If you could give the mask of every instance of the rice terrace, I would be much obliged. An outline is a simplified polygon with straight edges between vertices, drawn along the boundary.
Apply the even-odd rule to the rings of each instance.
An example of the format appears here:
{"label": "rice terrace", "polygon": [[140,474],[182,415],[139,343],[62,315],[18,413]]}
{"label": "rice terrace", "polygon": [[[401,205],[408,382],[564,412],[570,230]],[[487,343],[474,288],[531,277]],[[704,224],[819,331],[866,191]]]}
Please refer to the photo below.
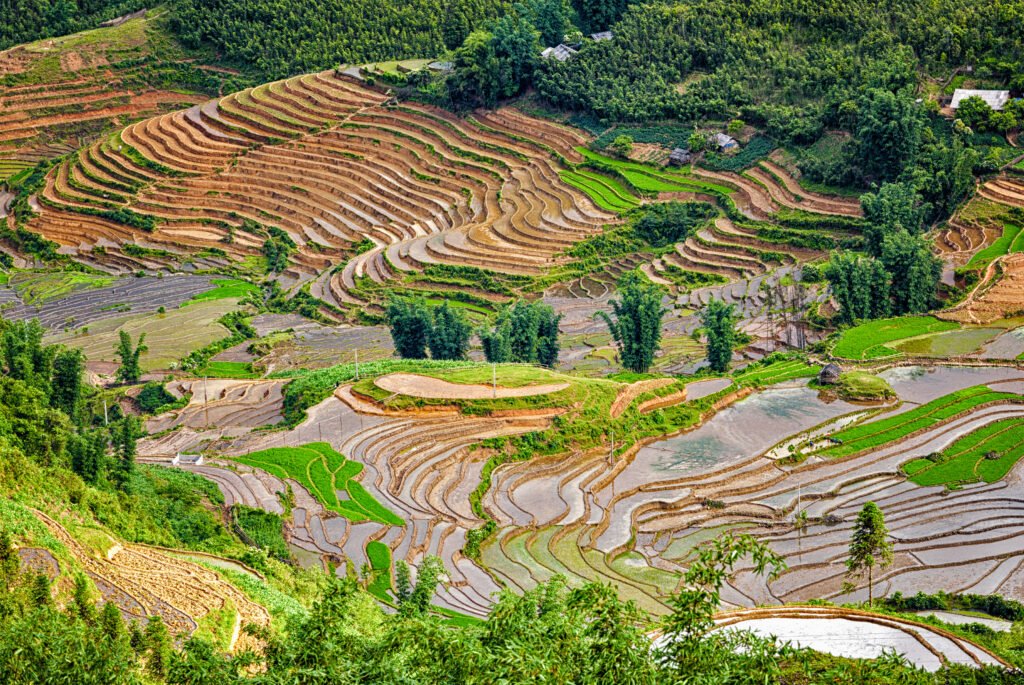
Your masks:
{"label": "rice terrace", "polygon": [[23,0],[0,24],[0,683],[274,683],[1007,684],[1024,682],[1024,37],[1024,2],[752,3],[729,0],[310,0],[171,0],[152,6],[133,0]]}

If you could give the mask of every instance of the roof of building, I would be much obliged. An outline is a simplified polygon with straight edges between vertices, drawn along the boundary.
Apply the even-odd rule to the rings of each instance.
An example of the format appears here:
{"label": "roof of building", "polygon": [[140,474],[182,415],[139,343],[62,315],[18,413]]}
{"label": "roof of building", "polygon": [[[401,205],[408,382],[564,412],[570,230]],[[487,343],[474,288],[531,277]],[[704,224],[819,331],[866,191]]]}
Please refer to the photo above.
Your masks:
{"label": "roof of building", "polygon": [[611,40],[614,36],[613,31],[602,31],[590,35],[590,38],[595,41]]}
{"label": "roof of building", "polygon": [[839,380],[842,371],[841,367],[834,363],[829,363],[820,370],[818,377],[820,382],[828,382],[833,383]]}
{"label": "roof of building", "polygon": [[689,160],[691,156],[690,150],[686,148],[675,148],[670,154],[669,159],[674,160],[678,159],[681,160]]}
{"label": "roof of building", "polygon": [[738,144],[736,140],[730,136],[724,133],[715,133],[714,138],[715,144],[720,148],[736,146]]}
{"label": "roof of building", "polygon": [[541,53],[541,57],[545,59],[553,58],[559,61],[565,61],[569,59],[578,52],[576,50],[564,44],[559,44],[558,46],[545,48]]}
{"label": "roof of building", "polygon": [[955,89],[950,105],[951,109],[957,109],[963,99],[971,97],[978,97],[985,101],[993,110],[1001,110],[1009,100],[1009,90],[985,90],[963,89]]}
{"label": "roof of building", "polygon": [[455,68],[453,62],[449,61],[433,61],[428,63],[427,67],[432,70],[439,71],[451,71]]}

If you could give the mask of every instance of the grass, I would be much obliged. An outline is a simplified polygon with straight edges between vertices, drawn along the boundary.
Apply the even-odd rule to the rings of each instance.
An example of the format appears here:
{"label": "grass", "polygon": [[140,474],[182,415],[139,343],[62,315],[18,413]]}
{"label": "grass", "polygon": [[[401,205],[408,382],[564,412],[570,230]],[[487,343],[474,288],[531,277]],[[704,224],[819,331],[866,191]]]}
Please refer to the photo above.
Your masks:
{"label": "grass", "polygon": [[839,395],[842,399],[850,401],[869,401],[889,399],[896,396],[895,391],[884,379],[874,375],[858,371],[849,371],[841,374],[839,379],[838,388]]}
{"label": "grass", "polygon": [[392,563],[391,550],[387,545],[379,541],[369,541],[366,546],[366,552],[370,567],[374,574],[372,582],[367,586],[367,590],[376,597],[390,604],[393,600],[391,596],[391,576],[390,572]]}
{"label": "grass", "polygon": [[283,532],[283,522],[280,516],[273,513],[236,504],[233,510],[233,518],[235,523],[250,540],[273,556],[285,560],[291,556]]}
{"label": "grass", "polygon": [[698,180],[690,175],[688,169],[678,168],[670,172],[653,166],[614,158],[602,155],[586,148],[580,147],[576,149],[591,163],[601,168],[619,174],[633,187],[642,192],[649,193],[672,192],[695,192],[708,191],[718,194],[731,194],[733,190],[725,186]]}
{"label": "grass", "polygon": [[559,174],[563,181],[587,194],[596,205],[602,209],[617,213],[624,213],[640,205],[638,200],[615,180],[593,172],[565,170]]}
{"label": "grass", "polygon": [[249,294],[259,292],[259,288],[255,285],[238,279],[215,279],[211,282],[215,287],[203,293],[197,295],[192,298],[192,301],[197,302],[228,298],[233,298],[242,299]]}
{"label": "grass", "polygon": [[[305,446],[273,448],[233,458],[238,462],[264,470],[283,479],[290,478],[295,480],[308,490],[324,507],[354,522],[374,521],[388,525],[405,525],[403,519],[379,503],[353,478],[361,472],[363,467],[361,463],[348,460],[326,443],[312,443]],[[349,499],[339,499],[338,493],[345,493]]]}
{"label": "grass", "polygon": [[967,327],[962,329],[944,332],[911,339],[893,346],[899,351],[910,355],[921,356],[945,357],[966,355],[978,350],[984,343],[1001,333],[1004,329],[998,328]]}
{"label": "grass", "polygon": [[1021,225],[1005,222],[1002,235],[990,245],[977,252],[967,264],[968,267],[985,268],[991,261],[1005,254],[1024,251],[1024,236]]}
{"label": "grass", "polygon": [[64,332],[47,338],[47,344],[59,343],[82,350],[89,360],[116,362],[115,348],[120,330],[126,330],[135,342],[141,333],[145,333],[148,351],[141,356],[140,363],[145,371],[168,368],[192,352],[229,336],[231,332],[218,321],[224,314],[238,309],[238,300],[223,298],[192,303],[162,314],[129,315],[100,321],[73,332]]}
{"label": "grass", "polygon": [[735,382],[740,386],[761,387],[799,378],[808,378],[816,376],[818,372],[817,367],[808,365],[805,361],[797,359],[789,360],[785,359],[777,360],[767,359],[750,365],[735,373],[733,377]]}
{"label": "grass", "polygon": [[259,378],[261,375],[253,371],[252,364],[247,362],[217,361],[211,361],[202,369],[196,372],[197,376],[217,378],[231,378],[252,379]]}
{"label": "grass", "polygon": [[983,404],[995,402],[1021,402],[1021,396],[1013,393],[998,392],[980,384],[938,398],[911,410],[880,420],[856,425],[842,430],[829,437],[838,444],[816,452],[819,456],[836,458],[850,455],[898,441],[917,431],[929,428]]}
{"label": "grass", "polygon": [[114,283],[115,277],[72,271],[20,271],[10,275],[9,284],[26,304],[37,305],[49,301],[62,298],[76,291],[106,287]]}
{"label": "grass", "polygon": [[958,329],[960,325],[954,322],[942,321],[931,316],[905,316],[867,322],[846,330],[841,335],[833,350],[836,356],[845,359],[862,360],[896,356],[901,353],[886,344],[889,343],[926,334]]}
{"label": "grass", "polygon": [[981,481],[989,483],[997,481],[1004,477],[1018,460],[1024,455],[1024,442],[1021,437],[1024,426],[1024,418],[1016,417],[993,422],[959,439],[938,455],[923,459],[916,459],[904,465],[903,469],[912,482],[922,486],[953,485]]}

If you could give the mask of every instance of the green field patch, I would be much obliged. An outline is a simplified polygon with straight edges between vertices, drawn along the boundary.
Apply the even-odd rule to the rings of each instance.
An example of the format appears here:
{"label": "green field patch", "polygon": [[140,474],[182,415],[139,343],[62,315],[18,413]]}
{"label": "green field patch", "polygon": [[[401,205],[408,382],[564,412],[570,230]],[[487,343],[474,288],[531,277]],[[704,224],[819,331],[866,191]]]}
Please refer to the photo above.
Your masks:
{"label": "green field patch", "polygon": [[72,271],[19,271],[10,275],[8,282],[26,304],[35,305],[65,297],[76,291],[102,288],[112,285],[116,279],[111,276]]}
{"label": "green field patch", "polygon": [[900,340],[923,335],[958,329],[960,325],[954,322],[943,321],[931,316],[905,316],[867,322],[851,328],[841,333],[840,337],[833,350],[835,355],[845,359],[862,360],[896,356],[901,353],[887,344]]}
{"label": "green field patch", "polygon": [[1024,234],[1021,226],[1011,223],[1004,223],[1002,235],[990,245],[977,252],[967,264],[968,267],[983,268],[995,259],[1009,253],[1024,251]]}
{"label": "green field patch", "polygon": [[362,464],[348,460],[326,443],[312,443],[303,446],[272,448],[233,458],[235,461],[264,470],[282,479],[292,479],[298,482],[305,488],[326,508],[354,522],[370,520],[389,525],[404,525],[404,520],[381,504],[353,477],[362,471]]}
{"label": "green field patch", "polygon": [[982,481],[990,483],[1002,479],[1024,454],[1024,442],[1021,438],[1024,427],[1024,418],[1017,417],[997,421],[978,429],[959,439],[942,452],[927,459],[917,459],[903,465],[903,471],[909,476],[911,481],[921,486],[954,485]]}
{"label": "green field patch", "polygon": [[594,203],[602,209],[617,213],[623,213],[639,205],[639,201],[614,180],[595,173],[586,174],[576,171],[565,170],[559,174],[563,181],[587,194]]}
{"label": "green field patch", "polygon": [[253,371],[252,363],[246,362],[220,361],[211,361],[199,371],[195,372],[197,376],[211,377],[216,378],[228,378],[251,379],[259,378],[259,374]]}
{"label": "green field patch", "polygon": [[283,532],[283,521],[279,515],[269,512],[241,505],[235,505],[232,509],[232,518],[234,523],[248,539],[262,549],[266,550],[271,556],[284,560],[291,556]]}
{"label": "green field patch", "polygon": [[917,356],[924,356],[945,357],[967,355],[980,349],[984,343],[1003,332],[1001,328],[979,328],[970,327],[959,330],[955,330],[914,338],[890,346],[906,354]]}
{"label": "green field patch", "polygon": [[241,299],[251,293],[255,293],[259,292],[259,288],[254,284],[238,279],[214,279],[212,283],[214,287],[210,290],[199,294],[193,297],[191,301],[204,301],[228,298],[234,298]]}
{"label": "green field patch", "polygon": [[842,430],[829,437],[836,443],[817,452],[819,456],[835,458],[849,455],[895,442],[915,432],[926,429],[983,404],[995,402],[1022,402],[1021,396],[1014,393],[998,392],[982,385],[968,388],[946,395],[908,411],[876,421],[860,424]]}
{"label": "green field patch", "polygon": [[818,367],[809,365],[803,360],[796,359],[771,362],[767,363],[763,362],[750,365],[741,371],[735,373],[733,377],[736,383],[741,386],[759,387],[802,378],[808,378],[816,376],[818,372]]}
{"label": "green field patch", "polygon": [[372,594],[383,601],[390,603],[394,601],[391,595],[391,573],[392,559],[390,547],[379,541],[369,541],[366,546],[366,552],[370,567],[373,573],[373,579],[366,589]]}

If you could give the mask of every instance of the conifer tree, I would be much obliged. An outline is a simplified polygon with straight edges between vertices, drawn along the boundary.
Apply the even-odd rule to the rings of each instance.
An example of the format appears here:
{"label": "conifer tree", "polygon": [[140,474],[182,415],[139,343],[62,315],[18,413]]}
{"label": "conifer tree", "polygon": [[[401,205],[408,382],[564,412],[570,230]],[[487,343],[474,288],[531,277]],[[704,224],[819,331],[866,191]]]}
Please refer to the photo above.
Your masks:
{"label": "conifer tree", "polygon": [[873,570],[876,565],[883,569],[891,565],[893,558],[893,545],[890,540],[883,513],[874,502],[865,503],[856,520],[849,549],[849,554],[846,564],[848,571],[847,576],[860,577],[866,572],[868,579],[869,606],[873,604]]}

